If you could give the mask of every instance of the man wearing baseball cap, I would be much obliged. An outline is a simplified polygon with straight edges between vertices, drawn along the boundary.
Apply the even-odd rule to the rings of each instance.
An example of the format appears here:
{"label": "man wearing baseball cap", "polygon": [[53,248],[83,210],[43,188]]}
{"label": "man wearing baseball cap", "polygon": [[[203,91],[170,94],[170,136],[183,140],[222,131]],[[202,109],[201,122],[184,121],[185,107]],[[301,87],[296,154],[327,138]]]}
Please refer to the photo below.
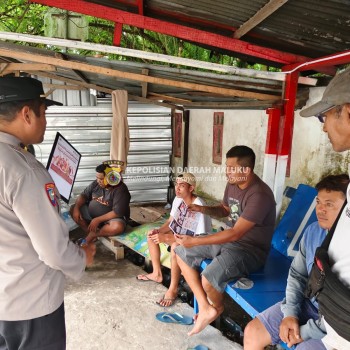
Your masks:
{"label": "man wearing baseball cap", "polygon": [[177,182],[184,182],[190,185],[191,187],[192,185],[194,190],[196,187],[196,180],[195,176],[191,173],[188,173],[184,172],[184,173],[178,175],[177,180]]}
{"label": "man wearing baseball cap", "polygon": [[210,217],[200,213],[193,213],[187,210],[189,205],[194,204],[200,206],[205,205],[205,202],[199,197],[194,194],[196,186],[196,177],[191,173],[182,173],[177,176],[175,186],[176,197],[173,201],[169,219],[160,227],[149,231],[147,235],[148,239],[148,245],[153,268],[152,273],[138,275],[137,279],[142,282],[146,282],[151,281],[159,283],[163,281],[160,258],[160,250],[159,243],[165,243],[171,247],[171,282],[168,290],[164,295],[157,303],[163,307],[169,307],[173,305],[178,294],[178,289],[181,273],[174,252],[174,248],[178,245],[175,241],[174,234],[193,236],[211,232],[212,230]]}
{"label": "man wearing baseball cap", "polygon": [[[310,117],[314,116],[318,117],[323,126],[323,131],[326,132],[334,150],[340,152],[350,150],[350,67],[333,78],[327,87],[320,101],[299,112],[302,117]],[[336,276],[338,280],[344,288],[346,294],[343,298],[342,304],[344,307],[350,304],[350,253],[349,249],[350,243],[350,187],[348,187],[347,194],[347,203],[342,212],[329,245],[328,253],[331,264],[331,270]],[[350,349],[350,332],[349,327],[350,311],[336,312],[335,308],[330,312],[322,308],[322,304],[320,304],[320,309],[325,321],[326,325],[327,334],[323,340],[326,345],[336,349]],[[328,296],[333,302],[337,302],[341,299],[334,293]]]}
{"label": "man wearing baseball cap", "polygon": [[1,176],[0,199],[0,349],[39,349],[62,350],[66,348],[66,336],[63,297],[66,276],[76,280],[82,276],[86,265],[92,264],[96,246],[91,245],[81,248],[70,242],[68,229],[59,214],[59,195],[51,177],[43,165],[30,153],[24,150],[25,145],[43,142],[46,125],[45,111],[48,106],[61,104],[45,98],[42,83],[36,79],[25,77],[0,77],[0,172]]}

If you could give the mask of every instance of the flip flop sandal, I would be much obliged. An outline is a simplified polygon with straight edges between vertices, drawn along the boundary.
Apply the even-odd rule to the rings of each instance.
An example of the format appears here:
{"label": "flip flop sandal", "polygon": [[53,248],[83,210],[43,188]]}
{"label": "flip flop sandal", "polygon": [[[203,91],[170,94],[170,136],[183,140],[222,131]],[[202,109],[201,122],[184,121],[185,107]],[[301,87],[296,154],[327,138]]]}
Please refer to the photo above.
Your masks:
{"label": "flip flop sandal", "polygon": [[138,278],[138,276],[136,276],[137,281],[142,282],[152,282],[160,284],[162,282],[158,282],[147,277],[147,275],[139,275],[143,278]]}
{"label": "flip flop sandal", "polygon": [[156,314],[156,319],[162,322],[166,323],[170,323],[186,325],[191,325],[193,322],[193,318],[191,317],[182,315],[178,313],[174,313],[162,312]]}

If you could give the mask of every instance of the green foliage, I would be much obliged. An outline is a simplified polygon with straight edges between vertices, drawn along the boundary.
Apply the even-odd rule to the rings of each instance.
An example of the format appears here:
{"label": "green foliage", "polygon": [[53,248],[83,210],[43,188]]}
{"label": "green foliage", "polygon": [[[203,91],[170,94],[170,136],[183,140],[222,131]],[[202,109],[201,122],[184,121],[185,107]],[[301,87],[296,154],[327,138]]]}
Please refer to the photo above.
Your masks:
{"label": "green foliage", "polygon": [[23,33],[35,35],[43,35],[43,14],[46,9],[46,7],[39,5],[34,6],[29,4],[26,0],[2,0],[0,3],[0,30],[5,31]]}

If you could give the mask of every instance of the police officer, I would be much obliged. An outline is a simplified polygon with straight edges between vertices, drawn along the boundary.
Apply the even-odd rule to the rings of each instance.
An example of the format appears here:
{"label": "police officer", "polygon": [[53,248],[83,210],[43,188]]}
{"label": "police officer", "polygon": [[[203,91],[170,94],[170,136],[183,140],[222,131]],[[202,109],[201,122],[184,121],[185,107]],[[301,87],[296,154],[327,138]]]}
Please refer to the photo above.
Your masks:
{"label": "police officer", "polygon": [[48,106],[61,104],[45,98],[42,83],[36,79],[25,77],[0,77],[0,250],[0,349],[16,350],[21,349],[40,349],[61,350],[66,348],[66,336],[63,298],[66,276],[76,280],[81,277],[86,266],[92,264],[96,247],[92,244],[82,248],[69,241],[69,232],[59,213],[58,193],[51,177],[43,165],[29,152],[23,149],[24,145],[42,143],[46,127],[45,111]]}
{"label": "police officer", "polygon": [[[349,305],[350,297],[348,297],[350,290],[350,255],[349,251],[350,239],[350,184],[347,191],[347,202],[346,206],[343,210],[335,229],[334,234],[328,247],[329,260],[332,264],[332,271],[343,286],[342,290],[346,291],[346,296],[342,295],[341,297],[336,293],[324,294],[332,305],[331,310],[322,309],[321,303],[319,304],[325,321],[327,335],[323,338],[323,342],[330,348],[341,350],[350,349],[350,329],[349,325],[350,315],[349,308],[342,312],[336,311],[335,305],[340,304],[342,310],[344,305]],[[328,85],[320,101],[302,110],[299,114],[303,117],[309,117],[316,116],[323,125],[323,131],[327,133],[330,142],[334,151],[339,152],[350,150],[350,68],[348,68],[335,76]],[[326,293],[324,289],[320,294]]]}

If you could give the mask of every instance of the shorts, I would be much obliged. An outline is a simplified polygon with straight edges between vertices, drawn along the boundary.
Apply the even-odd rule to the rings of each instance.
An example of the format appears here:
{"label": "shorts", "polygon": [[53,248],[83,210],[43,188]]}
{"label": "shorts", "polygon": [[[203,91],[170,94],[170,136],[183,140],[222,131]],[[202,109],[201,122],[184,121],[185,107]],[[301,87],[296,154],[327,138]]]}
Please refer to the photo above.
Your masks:
{"label": "shorts", "polygon": [[[80,209],[81,214],[84,220],[90,223],[93,218],[92,218],[89,212],[88,207],[85,203]],[[127,220],[126,219],[121,217],[122,218],[117,218],[111,219],[107,221],[103,222],[99,225],[99,228],[112,221],[118,221],[124,223],[124,231],[127,224]]]}
{"label": "shorts", "polygon": [[0,321],[0,350],[17,349],[53,350],[66,350],[66,338],[65,319],[64,306],[63,302],[58,309],[50,314],[40,317],[28,320],[14,321]]}
{"label": "shorts", "polygon": [[[279,302],[264,311],[256,316],[264,326],[271,337],[273,346],[274,345],[278,344],[281,340],[279,336],[279,328],[281,323],[284,316],[281,310],[281,302]],[[300,318],[299,319],[300,325],[305,325],[310,318],[316,320],[319,318],[318,311],[308,300],[304,301],[301,306]],[[296,345],[291,349],[304,350],[327,350],[320,339],[310,339]]]}
{"label": "shorts", "polygon": [[263,266],[264,262],[260,259],[251,251],[239,244],[235,242],[218,245],[205,245],[188,248],[181,246],[175,247],[175,252],[189,267],[199,270],[201,262],[205,259],[213,259],[211,263],[205,268],[202,274],[218,292],[223,293],[228,282],[235,279],[248,276],[251,273],[259,269]]}

